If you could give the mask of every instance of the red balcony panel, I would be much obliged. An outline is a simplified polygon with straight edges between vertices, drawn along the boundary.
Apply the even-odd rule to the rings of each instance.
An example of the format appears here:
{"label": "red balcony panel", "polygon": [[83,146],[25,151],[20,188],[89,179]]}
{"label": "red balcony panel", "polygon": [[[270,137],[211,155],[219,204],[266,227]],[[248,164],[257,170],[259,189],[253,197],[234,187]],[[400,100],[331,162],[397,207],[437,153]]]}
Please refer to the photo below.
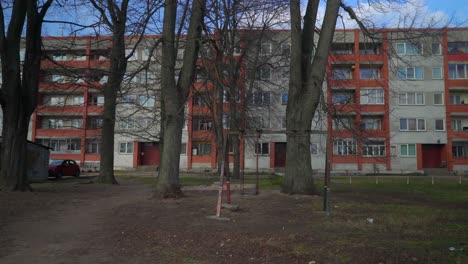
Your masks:
{"label": "red balcony panel", "polygon": [[69,138],[71,137],[75,138],[77,137],[81,137],[82,133],[82,130],[78,129],[37,129],[36,132],[36,136],[39,137],[65,137]]}
{"label": "red balcony panel", "polygon": [[369,164],[386,164],[386,158],[384,157],[362,157],[362,163]]}
{"label": "red balcony panel", "polygon": [[369,112],[384,113],[385,111],[385,105],[361,105],[360,107],[360,111],[363,112]]}
{"label": "red balcony panel", "polygon": [[332,136],[334,137],[345,138],[352,138],[356,136],[355,133],[355,131],[347,130],[335,130],[332,132]]}
{"label": "red balcony panel", "polygon": [[41,82],[39,85],[39,91],[44,93],[45,92],[52,92],[59,91],[57,92],[76,93],[83,93],[85,90],[86,85],[84,83],[80,84],[70,83],[49,83]]}
{"label": "red balcony panel", "polygon": [[192,134],[192,139],[208,139],[206,140],[211,141],[211,137],[212,139],[214,136],[212,129],[207,131],[193,131]]}
{"label": "red balcony panel", "polygon": [[361,132],[361,135],[366,138],[370,137],[375,138],[384,138],[386,135],[386,130],[366,130]]}
{"label": "red balcony panel", "polygon": [[448,87],[466,87],[468,92],[468,79],[464,79],[452,80],[448,79],[450,80],[447,80]]}
{"label": "red balcony panel", "polygon": [[467,139],[468,141],[468,131],[453,131],[452,134],[452,138],[463,139]]}
{"label": "red balcony panel", "polygon": [[91,153],[87,153],[86,155],[85,153],[85,161],[100,161],[100,154]]}
{"label": "red balcony panel", "polygon": [[86,60],[80,61],[76,60],[58,61],[42,60],[41,63],[41,67],[42,69],[49,68],[87,68],[88,64]]}
{"label": "red balcony panel", "polygon": [[90,63],[90,68],[109,68],[110,66],[110,60],[91,60]]}
{"label": "red balcony panel", "polygon": [[93,114],[99,113],[97,114],[102,114],[104,107],[105,106],[98,105],[100,106],[92,105],[90,106],[88,106],[88,114],[92,114],[95,113]]}
{"label": "red balcony panel", "polygon": [[211,164],[211,159],[212,159],[211,155],[207,156],[192,156],[192,163],[204,163]]}
{"label": "red balcony panel", "polygon": [[449,62],[453,61],[457,61],[464,62],[468,61],[468,54],[447,54],[447,58]]}
{"label": "red balcony panel", "polygon": [[383,63],[385,61],[385,57],[383,53],[379,54],[360,54],[360,61],[363,62],[367,61],[371,62],[375,62],[379,61]]}
{"label": "red balcony panel", "polygon": [[86,137],[93,137],[102,135],[102,130],[100,129],[88,129],[85,131]]}
{"label": "red balcony panel", "polygon": [[329,82],[329,86],[332,87],[356,87],[357,85],[356,81],[354,79],[346,80],[331,80],[330,78]]}
{"label": "red balcony panel", "polygon": [[332,162],[335,163],[340,163],[344,164],[357,163],[358,161],[358,157],[354,155],[346,156],[333,155],[332,158]]}
{"label": "red balcony panel", "polygon": [[385,84],[389,81],[384,79],[380,78],[382,79],[360,79],[360,86],[363,87],[381,87],[385,85]]}
{"label": "red balcony panel", "polygon": [[333,55],[329,55],[329,60],[333,62],[333,63],[346,62],[354,62],[355,60],[355,55],[353,54],[331,54]]}
{"label": "red balcony panel", "polygon": [[352,113],[356,113],[359,109],[359,108],[356,104],[352,103],[348,104],[335,104],[332,106],[331,107],[330,112],[333,114],[341,114]]}
{"label": "red balcony panel", "polygon": [[80,115],[84,112],[84,107],[82,106],[46,106],[42,105],[37,107],[37,112],[40,113],[48,113],[58,115],[71,115],[69,114],[76,115]]}
{"label": "red balcony panel", "polygon": [[192,111],[192,115],[210,115],[210,111],[208,106],[197,106],[193,105]]}
{"label": "red balcony panel", "polygon": [[452,161],[453,163],[451,164],[456,165],[468,165],[468,158],[460,158],[454,157]]}
{"label": "red balcony panel", "polygon": [[466,105],[448,105],[447,107],[447,111],[452,112],[468,112],[468,104],[464,104]]}

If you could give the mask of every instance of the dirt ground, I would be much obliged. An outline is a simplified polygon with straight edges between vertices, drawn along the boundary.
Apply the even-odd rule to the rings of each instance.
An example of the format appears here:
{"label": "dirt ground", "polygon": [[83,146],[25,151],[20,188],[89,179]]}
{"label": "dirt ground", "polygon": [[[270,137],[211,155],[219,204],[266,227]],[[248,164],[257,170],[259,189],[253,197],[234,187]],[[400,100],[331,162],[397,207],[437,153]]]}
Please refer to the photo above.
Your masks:
{"label": "dirt ground", "polygon": [[[206,217],[215,214],[216,191],[185,191],[185,197],[177,200],[159,200],[152,198],[151,187],[130,179],[120,180],[119,186],[109,186],[90,183],[91,177],[77,180],[68,179],[34,186],[35,192],[17,193],[0,193],[0,264],[32,263],[37,264],[74,263],[318,263],[444,263],[443,251],[434,253],[430,249],[434,247],[407,246],[401,242],[406,233],[401,230],[405,223],[392,223],[380,226],[367,223],[365,217],[370,215],[368,207],[358,205],[369,202],[369,197],[356,197],[348,192],[334,198],[334,210],[353,211],[354,215],[336,213],[334,217],[328,217],[322,211],[322,196],[288,196],[273,190],[263,191],[258,195],[241,195],[234,193],[232,199],[241,209],[236,212],[223,211],[223,216],[228,217],[230,221],[211,220]],[[419,202],[411,198],[395,197],[386,202],[407,206]],[[460,234],[460,241],[468,236],[467,229]],[[355,200],[350,205],[340,203]],[[417,233],[416,237],[429,235]]]}

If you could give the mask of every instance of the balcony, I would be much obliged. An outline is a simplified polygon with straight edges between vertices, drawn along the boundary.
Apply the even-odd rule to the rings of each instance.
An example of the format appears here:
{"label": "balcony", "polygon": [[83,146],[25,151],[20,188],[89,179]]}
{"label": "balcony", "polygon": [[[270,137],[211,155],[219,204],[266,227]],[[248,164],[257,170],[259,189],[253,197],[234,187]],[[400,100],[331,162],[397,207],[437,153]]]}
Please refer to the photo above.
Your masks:
{"label": "balcony", "polygon": [[54,129],[44,128],[40,128],[36,130],[36,137],[81,137],[83,130],[81,129]]}
{"label": "balcony", "polygon": [[384,55],[382,51],[382,43],[359,43],[359,47],[360,59],[362,61],[382,61],[382,63],[384,59]]}
{"label": "balcony", "polygon": [[56,106],[45,105],[41,105],[37,107],[38,116],[39,115],[44,115],[63,116],[78,115],[82,115],[84,111],[84,106],[62,106],[64,105]]}

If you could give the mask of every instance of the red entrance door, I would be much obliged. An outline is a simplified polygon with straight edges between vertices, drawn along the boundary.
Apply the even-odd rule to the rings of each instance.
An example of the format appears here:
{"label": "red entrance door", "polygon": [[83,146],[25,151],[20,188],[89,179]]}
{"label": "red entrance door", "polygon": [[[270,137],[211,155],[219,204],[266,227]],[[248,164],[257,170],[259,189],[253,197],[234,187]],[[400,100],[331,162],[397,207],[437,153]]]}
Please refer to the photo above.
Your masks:
{"label": "red entrance door", "polygon": [[422,162],[423,168],[440,168],[441,166],[442,149],[443,145],[439,144],[423,144],[422,147]]}
{"label": "red entrance door", "polygon": [[279,167],[285,167],[286,159],[286,143],[276,142],[275,145],[275,154],[274,167],[278,168]]}
{"label": "red entrance door", "polygon": [[159,144],[155,142],[143,142],[139,144],[141,144],[140,159],[140,165],[159,165],[160,163],[160,155]]}

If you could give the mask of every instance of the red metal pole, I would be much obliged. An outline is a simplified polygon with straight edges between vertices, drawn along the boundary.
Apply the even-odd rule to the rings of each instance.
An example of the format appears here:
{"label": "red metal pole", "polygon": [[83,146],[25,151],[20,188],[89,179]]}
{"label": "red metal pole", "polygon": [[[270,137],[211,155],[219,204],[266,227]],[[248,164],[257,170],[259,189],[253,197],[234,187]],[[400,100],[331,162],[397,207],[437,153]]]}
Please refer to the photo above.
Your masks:
{"label": "red metal pole", "polygon": [[230,179],[229,160],[229,153],[228,149],[229,139],[228,140],[229,135],[227,134],[225,135],[226,139],[226,144],[224,148],[225,167],[226,173],[226,188],[227,200],[227,204],[230,204],[231,202],[231,198]]}
{"label": "red metal pole", "polygon": [[259,143],[260,133],[257,134],[256,147],[256,153],[257,151],[256,160],[256,189],[255,194],[258,195],[259,193]]}

